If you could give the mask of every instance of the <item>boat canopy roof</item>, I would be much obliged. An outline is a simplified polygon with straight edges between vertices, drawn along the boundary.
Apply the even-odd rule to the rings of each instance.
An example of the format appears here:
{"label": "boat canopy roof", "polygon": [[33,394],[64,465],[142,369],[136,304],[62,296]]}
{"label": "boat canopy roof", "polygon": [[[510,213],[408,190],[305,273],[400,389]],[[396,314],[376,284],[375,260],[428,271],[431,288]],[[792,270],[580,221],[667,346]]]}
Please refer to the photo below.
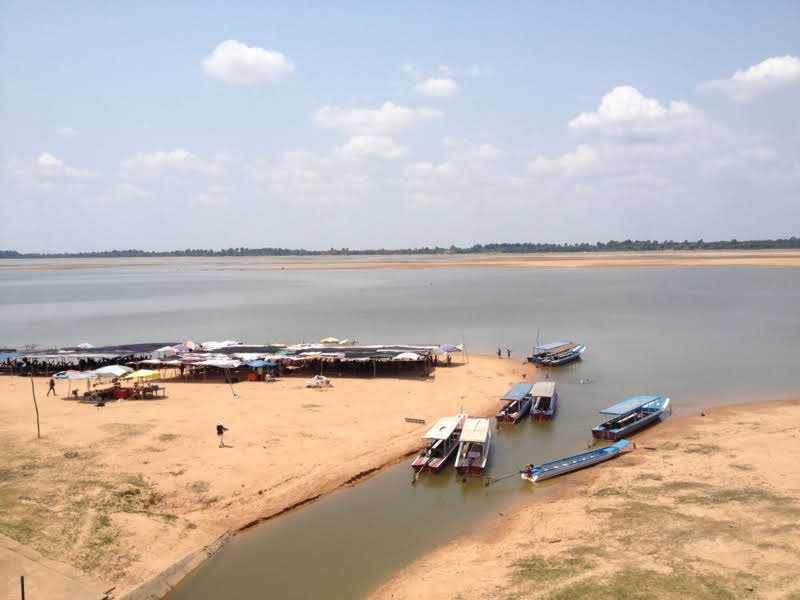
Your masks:
{"label": "boat canopy roof", "polygon": [[490,421],[486,418],[467,418],[464,424],[460,437],[460,442],[485,442],[489,433]]}
{"label": "boat canopy roof", "polygon": [[612,406],[600,411],[600,414],[623,415],[634,411],[646,405],[664,397],[661,396],[638,395],[629,398]]}
{"label": "boat canopy roof", "polygon": [[526,382],[521,382],[513,385],[510,389],[500,400],[506,401],[521,400],[528,395],[533,387],[533,384]]}
{"label": "boat canopy roof", "polygon": [[562,346],[568,346],[574,344],[569,341],[557,341],[546,344],[535,346],[534,350],[541,351],[551,351],[556,349]]}
{"label": "boat canopy roof", "polygon": [[428,439],[445,440],[453,433],[461,424],[467,415],[460,414],[456,416],[443,417],[425,434],[424,439]]}
{"label": "boat canopy roof", "polygon": [[533,386],[530,394],[534,397],[553,397],[555,392],[555,382],[549,381],[545,382],[536,382]]}

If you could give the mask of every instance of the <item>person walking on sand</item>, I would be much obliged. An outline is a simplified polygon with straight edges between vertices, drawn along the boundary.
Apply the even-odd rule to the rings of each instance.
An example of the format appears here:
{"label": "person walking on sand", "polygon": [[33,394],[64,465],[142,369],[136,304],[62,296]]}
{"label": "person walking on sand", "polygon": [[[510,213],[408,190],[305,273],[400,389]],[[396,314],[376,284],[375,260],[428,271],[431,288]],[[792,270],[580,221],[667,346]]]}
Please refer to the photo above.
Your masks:
{"label": "person walking on sand", "polygon": [[51,392],[55,395],[56,395],[55,384],[54,380],[50,377],[49,384],[49,389],[47,395],[48,396],[49,396]]}
{"label": "person walking on sand", "polygon": [[498,358],[502,358],[502,351],[500,347],[498,347],[497,354]]}
{"label": "person walking on sand", "polygon": [[506,353],[507,351],[507,356],[510,360],[511,354],[511,349],[507,348]]}
{"label": "person walking on sand", "polygon": [[216,424],[216,429],[217,435],[219,439],[219,447],[221,448],[225,447],[224,440],[224,432],[229,430],[223,424],[221,420]]}

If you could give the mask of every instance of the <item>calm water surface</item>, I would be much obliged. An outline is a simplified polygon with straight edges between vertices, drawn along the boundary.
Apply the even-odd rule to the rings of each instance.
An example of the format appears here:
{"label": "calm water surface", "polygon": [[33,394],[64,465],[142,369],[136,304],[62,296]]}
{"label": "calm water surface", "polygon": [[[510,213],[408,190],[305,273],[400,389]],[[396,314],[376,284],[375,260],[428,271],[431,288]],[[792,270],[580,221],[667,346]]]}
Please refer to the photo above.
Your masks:
{"label": "calm water surface", "polygon": [[[465,343],[471,352],[492,353],[500,344],[522,359],[541,329],[540,342],[569,338],[589,345],[582,361],[551,371],[559,386],[560,410],[554,422],[505,428],[495,436],[490,469],[492,475],[508,474],[527,462],[540,462],[585,449],[599,409],[637,393],[668,394],[679,413],[705,404],[795,396],[800,388],[800,269],[760,267],[557,269],[442,269],[379,271],[269,271],[220,269],[221,261],[209,268],[200,261],[181,260],[167,264],[66,271],[0,271],[0,347],[30,343],[59,344],[234,339],[251,342],[317,340],[327,336],[354,337],[362,342]],[[439,544],[474,529],[476,523],[492,517],[526,495],[544,493],[559,480],[535,487],[513,478],[486,489],[478,479],[463,485],[450,470],[439,476],[423,476],[417,486],[410,486],[411,470],[405,462],[356,487],[340,491],[316,503],[238,536],[173,594],[173,600],[269,596],[287,598],[331,597],[354,598],[363,596],[390,575]],[[457,399],[443,409],[443,415],[457,412]],[[585,376],[594,381],[586,386],[576,382]]]}

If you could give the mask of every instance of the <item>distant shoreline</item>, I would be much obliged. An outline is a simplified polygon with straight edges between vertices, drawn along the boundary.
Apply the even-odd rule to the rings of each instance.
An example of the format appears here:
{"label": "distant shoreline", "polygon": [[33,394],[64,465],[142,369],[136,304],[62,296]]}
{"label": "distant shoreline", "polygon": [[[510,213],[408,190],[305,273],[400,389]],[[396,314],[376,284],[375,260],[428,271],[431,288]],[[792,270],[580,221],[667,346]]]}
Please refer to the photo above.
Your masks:
{"label": "distant shoreline", "polygon": [[60,270],[132,267],[166,267],[178,265],[215,270],[366,270],[452,268],[532,268],[647,267],[728,266],[800,266],[800,249],[767,249],[763,250],[657,250],[633,252],[616,251],[600,252],[485,253],[465,254],[363,255],[231,256],[112,257],[74,258],[23,258],[0,259],[0,271],[23,270]]}

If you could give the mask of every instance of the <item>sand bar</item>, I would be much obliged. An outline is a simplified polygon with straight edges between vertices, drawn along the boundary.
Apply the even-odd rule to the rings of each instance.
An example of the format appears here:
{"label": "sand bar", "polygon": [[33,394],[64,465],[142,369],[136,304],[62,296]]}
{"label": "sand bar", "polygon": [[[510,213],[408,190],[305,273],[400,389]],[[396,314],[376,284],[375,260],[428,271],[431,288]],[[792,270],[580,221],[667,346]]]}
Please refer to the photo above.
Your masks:
{"label": "sand bar", "polygon": [[733,266],[800,266],[800,250],[706,250],[700,251],[604,252],[519,254],[411,255],[327,256],[265,257],[179,257],[81,259],[14,259],[0,260],[0,270],[61,270],[133,267],[159,267],[216,270],[358,270],[454,268],[519,268],[664,267]]}
{"label": "sand bar", "polygon": [[[800,446],[800,400],[714,407],[699,415],[674,418],[634,437],[637,449],[606,464],[539,485],[542,492],[500,515],[477,534],[453,541],[412,564],[379,589],[373,599],[462,598],[796,598],[800,593],[800,471],[796,466]],[[522,485],[517,479],[496,484]]]}
{"label": "sand bar", "polygon": [[[63,572],[81,571],[84,596],[71,589],[62,598],[96,600],[95,590],[116,585],[118,598],[229,531],[234,532],[298,504],[356,482],[419,448],[421,436],[434,420],[462,408],[471,414],[488,416],[496,410],[497,398],[525,373],[529,381],[535,377],[534,367],[514,360],[470,356],[470,363],[438,368],[431,379],[333,378],[333,389],[313,390],[304,388],[305,378],[285,378],[273,383],[251,382],[236,384],[237,400],[225,383],[166,383],[168,399],[113,402],[102,408],[46,395],[47,379],[36,379],[43,438],[37,441],[29,378],[0,377],[0,442],[4,450],[0,458],[0,532],[53,563],[63,563]],[[1,567],[0,599],[18,593],[19,575],[10,565]],[[215,425],[221,418],[229,429],[224,450],[218,448]],[[424,419],[427,424],[407,423],[405,417]],[[58,392],[66,394],[67,382],[58,382]],[[39,569],[40,578],[54,570]],[[78,452],[74,458],[65,458],[66,452]]]}

